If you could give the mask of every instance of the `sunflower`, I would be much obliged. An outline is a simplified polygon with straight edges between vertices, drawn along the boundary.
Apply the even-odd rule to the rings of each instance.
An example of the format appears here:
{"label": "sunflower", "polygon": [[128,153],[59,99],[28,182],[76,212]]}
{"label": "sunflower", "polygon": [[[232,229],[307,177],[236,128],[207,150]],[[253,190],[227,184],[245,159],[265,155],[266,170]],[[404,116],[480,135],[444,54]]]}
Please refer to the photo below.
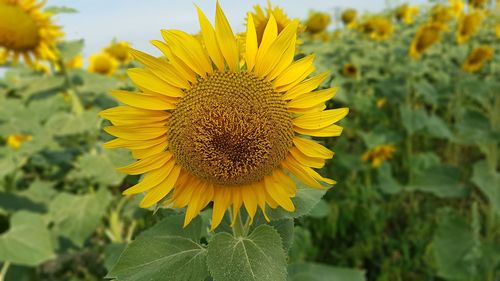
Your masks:
{"label": "sunflower", "polygon": [[497,23],[495,26],[495,33],[497,38],[500,38],[500,23]]}
{"label": "sunflower", "polygon": [[448,7],[445,6],[440,4],[437,4],[432,8],[431,13],[431,22],[441,24],[441,25],[446,26],[453,17],[454,15],[453,10]]}
{"label": "sunflower", "polygon": [[488,2],[488,0],[469,0],[468,2],[471,7],[476,8],[484,8],[484,7]]}
{"label": "sunflower", "polygon": [[389,38],[394,31],[394,27],[390,20],[382,16],[372,16],[363,22],[360,26],[360,30],[364,33],[368,35],[372,39],[377,41],[381,41]]}
{"label": "sunflower", "polygon": [[463,0],[449,0],[450,10],[454,16],[458,18],[462,15],[464,8],[464,3],[461,1]]}
{"label": "sunflower", "polygon": [[103,52],[101,53],[95,54],[90,56],[89,58],[89,62],[88,71],[91,72],[98,73],[100,74],[109,76],[113,74],[116,70],[118,66],[118,61],[113,57],[108,54],[108,53]]}
{"label": "sunflower", "polygon": [[82,68],[83,64],[83,56],[80,54],[77,55],[64,63],[66,68],[67,68],[73,69]]}
{"label": "sunflower", "polygon": [[52,21],[51,14],[40,10],[45,1],[37,3],[37,0],[0,0],[0,60],[5,62],[9,60],[16,64],[21,56],[28,65],[33,65],[33,61],[43,60],[56,61],[57,59],[56,43],[63,35],[59,27],[54,25]]}
{"label": "sunflower", "polygon": [[126,195],[146,192],[139,206],[150,207],[163,200],[164,204],[176,208],[186,207],[185,226],[205,207],[213,201],[212,230],[219,225],[227,209],[231,206],[233,220],[243,205],[252,221],[259,207],[265,216],[266,205],[275,208],[279,206],[291,213],[295,208],[291,200],[297,190],[291,175],[313,188],[323,188],[336,182],[320,175],[312,168],[321,168],[334,153],[306,136],[323,137],[339,136],[343,128],[334,124],[348,114],[348,108],[325,110],[325,103],[335,95],[335,88],[314,91],[329,76],[326,72],[308,78],[314,70],[312,54],[294,62],[298,21],[291,21],[279,34],[277,21],[271,13],[260,46],[257,37],[257,31],[253,16],[249,12],[246,29],[245,64],[240,66],[239,44],[218,2],[216,8],[215,29],[198,7],[198,13],[203,41],[206,48],[190,34],[177,30],[162,30],[164,41],[152,41],[168,60],[160,59],[136,50],[131,50],[133,57],[146,67],[129,69],[127,74],[142,92],[113,91],[113,95],[128,106],[120,106],[102,111],[100,115],[113,123],[104,130],[117,138],[106,143],[107,148],[128,147],[138,161],[118,169],[126,174],[145,174],[141,182],[125,191]]}
{"label": "sunflower", "polygon": [[423,53],[425,51],[440,39],[441,35],[442,28],[441,24],[435,23],[429,23],[422,26],[418,29],[414,38],[410,46],[409,53],[410,57],[415,58],[419,58]]}
{"label": "sunflower", "polygon": [[410,6],[407,4],[403,4],[396,9],[396,11],[395,15],[397,20],[402,22],[406,24],[412,24],[414,21],[414,17],[418,15],[420,9],[416,6]]}
{"label": "sunflower", "polygon": [[128,51],[131,48],[130,43],[122,41],[120,42],[112,42],[109,46],[104,49],[104,53],[105,52],[114,58],[121,63],[126,63],[131,60],[131,57]]}
{"label": "sunflower", "polygon": [[7,145],[16,150],[20,148],[21,148],[22,144],[27,141],[31,141],[32,140],[32,136],[31,135],[19,134],[12,134],[7,136],[6,141]]}
{"label": "sunflower", "polygon": [[494,51],[492,47],[488,46],[481,46],[472,50],[466,59],[462,67],[464,71],[472,73],[477,72],[480,70],[485,62],[492,59]]}
{"label": "sunflower", "polygon": [[320,12],[311,12],[305,24],[306,28],[306,31],[311,34],[318,34],[324,32],[329,24],[331,20],[330,16],[326,13]]}
{"label": "sunflower", "polygon": [[[273,6],[269,0],[267,3],[267,8],[263,8],[259,5],[254,5],[254,12],[251,14],[253,18],[254,23],[256,30],[258,44],[260,44],[262,40],[264,32],[271,15],[273,16],[277,24],[278,34],[289,24],[290,24],[292,20],[286,14],[283,9],[278,6]],[[300,28],[297,30],[300,31]]]}
{"label": "sunflower", "polygon": [[381,164],[384,161],[388,160],[392,158],[396,150],[395,146],[391,144],[383,144],[385,145],[380,145],[373,148],[364,153],[362,157],[362,160],[366,162],[371,162],[371,166],[374,168],[378,168]]}
{"label": "sunflower", "polygon": [[341,20],[344,24],[346,26],[349,28],[354,28],[356,24],[357,11],[354,9],[347,9],[341,13]]}
{"label": "sunflower", "polygon": [[350,63],[347,63],[343,65],[343,69],[342,70],[344,75],[351,77],[356,77],[358,70],[356,66]]}
{"label": "sunflower", "polygon": [[456,33],[456,37],[457,43],[462,44],[469,40],[478,31],[481,24],[482,18],[482,13],[477,10],[468,13],[463,16],[460,21],[458,29]]}

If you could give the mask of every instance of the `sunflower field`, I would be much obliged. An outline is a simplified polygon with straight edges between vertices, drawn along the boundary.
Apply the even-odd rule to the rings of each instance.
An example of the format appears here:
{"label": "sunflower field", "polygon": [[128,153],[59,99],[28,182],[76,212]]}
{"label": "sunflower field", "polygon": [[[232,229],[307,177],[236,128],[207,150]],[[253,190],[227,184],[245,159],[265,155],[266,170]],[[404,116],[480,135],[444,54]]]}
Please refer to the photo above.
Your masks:
{"label": "sunflower field", "polygon": [[0,281],[86,281],[107,280],[130,281],[442,281],[499,281],[500,273],[500,1],[476,0],[431,1],[418,7],[405,2],[371,13],[343,7],[334,11],[311,11],[306,19],[291,18],[285,9],[269,2],[241,16],[244,31],[237,34],[227,20],[223,2],[214,1],[215,19],[193,4],[192,17],[199,21],[199,34],[165,28],[151,42],[159,51],[153,55],[134,48],[130,42],[113,40],[98,53],[84,57],[84,40],[65,40],[64,27],[57,24],[57,14],[78,12],[72,8],[51,6],[39,0],[0,0],[0,139]]}

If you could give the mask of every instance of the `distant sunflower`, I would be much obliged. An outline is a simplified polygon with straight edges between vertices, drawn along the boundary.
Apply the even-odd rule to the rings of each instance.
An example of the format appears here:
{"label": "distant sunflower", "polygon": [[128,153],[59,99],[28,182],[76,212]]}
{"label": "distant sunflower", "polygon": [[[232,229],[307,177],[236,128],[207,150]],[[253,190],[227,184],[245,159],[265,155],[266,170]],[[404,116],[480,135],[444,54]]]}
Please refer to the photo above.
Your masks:
{"label": "distant sunflower", "polygon": [[38,3],[37,0],[0,0],[0,60],[6,62],[10,60],[16,64],[21,56],[27,65],[33,65],[35,61],[42,60],[57,61],[56,43],[63,35],[59,26],[54,25],[50,13],[40,11],[45,1]]}
{"label": "distant sunflower", "polygon": [[495,33],[497,38],[500,38],[500,23],[497,23],[495,26]]}
{"label": "distant sunflower", "polygon": [[482,68],[485,62],[492,59],[494,51],[492,47],[488,46],[481,46],[472,50],[466,59],[462,67],[464,71],[472,73],[477,72]]}
{"label": "distant sunflower", "polygon": [[384,161],[388,160],[392,158],[396,150],[395,146],[391,144],[386,144],[384,145],[380,145],[364,153],[362,157],[362,160],[366,162],[371,162],[371,166],[374,168],[378,168],[382,163]]}
{"label": "distant sunflower", "polygon": [[341,13],[341,20],[344,24],[346,26],[349,28],[351,28],[355,27],[356,23],[357,11],[354,9],[347,9]]}
{"label": "distant sunflower", "polygon": [[120,41],[122,42],[113,42],[107,47],[103,50],[107,53],[121,63],[126,63],[131,60],[131,57],[129,53],[129,50],[131,46],[129,42]]}
{"label": "distant sunflower", "polygon": [[463,4],[462,0],[449,0],[450,10],[453,14],[457,18],[461,16],[463,12],[464,8],[464,2]]}
{"label": "distant sunflower", "polygon": [[403,4],[396,9],[396,11],[395,15],[397,20],[402,22],[406,24],[412,24],[414,21],[415,16],[417,16],[419,12],[419,8],[416,6],[411,6],[407,4]]}
{"label": "distant sunflower", "polygon": [[254,17],[249,13],[246,31],[245,64],[240,66],[239,49],[240,45],[218,3],[216,9],[215,29],[200,9],[198,11],[203,45],[190,34],[177,30],[162,30],[164,41],[151,41],[167,59],[160,59],[136,50],[131,51],[134,58],[146,67],[129,69],[127,73],[142,92],[113,91],[113,96],[129,106],[120,106],[103,111],[100,115],[112,122],[113,126],[106,127],[105,131],[117,138],[104,144],[108,148],[127,147],[138,161],[118,170],[134,175],[145,174],[141,182],[125,191],[126,195],[146,192],[139,206],[151,207],[163,199],[165,203],[175,208],[187,207],[184,225],[188,224],[205,207],[213,201],[212,230],[219,225],[227,209],[231,206],[233,219],[244,205],[250,219],[254,218],[258,207],[267,219],[266,205],[275,208],[279,206],[290,212],[296,209],[290,199],[296,194],[296,187],[288,172],[312,188],[321,188],[336,182],[320,175],[312,168],[321,168],[334,153],[306,136],[323,137],[340,136],[342,128],[335,124],[349,112],[347,108],[325,110],[325,103],[335,95],[335,88],[314,91],[329,75],[324,73],[308,78],[314,70],[312,54],[294,62],[298,21],[292,21],[278,34],[278,23],[271,13],[259,47]]}
{"label": "distant sunflower", "polygon": [[311,34],[318,34],[324,32],[327,28],[330,23],[331,19],[329,15],[327,13],[319,12],[311,12],[305,24],[306,27],[306,31]]}
{"label": "distant sunflower", "polygon": [[343,74],[350,77],[356,77],[358,73],[358,70],[356,66],[350,63],[347,63],[343,65]]}
{"label": "distant sunflower", "polygon": [[[292,21],[287,15],[281,7],[277,6],[273,7],[270,1],[268,1],[267,8],[263,8],[259,5],[254,5],[254,12],[251,14],[253,18],[254,23],[256,30],[258,44],[260,44],[262,40],[264,32],[271,15],[273,16],[277,24],[278,34]],[[300,28],[297,30],[300,31]]]}
{"label": "distant sunflower", "polygon": [[385,17],[381,16],[372,16],[366,20],[360,25],[359,29],[364,33],[368,35],[372,40],[380,41],[388,39],[392,34],[394,30],[394,27],[390,20]]}
{"label": "distant sunflower", "polygon": [[437,23],[429,23],[422,26],[418,29],[414,38],[410,46],[409,53],[410,57],[414,58],[418,58],[430,47],[439,40],[441,36],[442,26]]}
{"label": "distant sunflower", "polygon": [[468,1],[470,6],[476,8],[484,8],[488,2],[488,0],[470,0]]}
{"label": "distant sunflower", "polygon": [[8,135],[6,141],[7,145],[14,149],[20,149],[23,143],[27,141],[31,141],[32,140],[32,136],[31,135],[21,134],[10,134],[12,135]]}
{"label": "distant sunflower", "polygon": [[457,43],[461,44],[467,41],[476,34],[480,27],[482,19],[482,13],[477,10],[468,13],[463,16],[460,20],[458,29],[456,33],[456,37]]}
{"label": "distant sunflower", "polygon": [[453,10],[448,7],[445,6],[440,4],[437,4],[432,8],[431,13],[431,21],[434,23],[438,23],[444,26],[448,25],[449,21],[453,19],[454,14]]}
{"label": "distant sunflower", "polygon": [[116,70],[118,66],[118,61],[113,57],[107,53],[103,52],[101,53],[95,54],[90,56],[89,58],[89,62],[88,71],[91,72],[98,73],[100,74],[109,76],[113,74]]}

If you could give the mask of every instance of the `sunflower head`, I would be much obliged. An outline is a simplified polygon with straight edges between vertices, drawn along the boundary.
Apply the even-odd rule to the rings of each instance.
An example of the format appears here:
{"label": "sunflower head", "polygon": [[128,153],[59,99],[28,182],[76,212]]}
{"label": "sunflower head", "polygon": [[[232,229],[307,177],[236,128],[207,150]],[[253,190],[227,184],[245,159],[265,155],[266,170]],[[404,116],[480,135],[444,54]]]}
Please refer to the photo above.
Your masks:
{"label": "sunflower head", "polygon": [[392,158],[396,150],[395,146],[392,144],[383,144],[385,145],[380,145],[373,148],[365,152],[362,156],[362,160],[366,162],[370,162],[372,167],[374,168],[378,168],[382,163],[384,161],[388,160]]}
{"label": "sunflower head", "polygon": [[412,24],[414,21],[414,17],[418,15],[419,13],[419,8],[416,6],[411,6],[407,4],[404,4],[396,8],[395,15],[396,19],[406,24]]}
{"label": "sunflower head", "polygon": [[27,141],[31,141],[32,140],[32,136],[31,135],[21,134],[12,134],[7,136],[6,141],[7,145],[12,148],[18,150],[16,149],[20,149],[23,143]]}
{"label": "sunflower head", "polygon": [[[272,14],[277,24],[278,32],[279,33],[292,21],[287,15],[281,7],[277,6],[273,6],[269,0],[265,9],[259,5],[255,5],[254,10],[251,14],[253,18],[254,24],[256,28],[257,38],[259,44],[261,43],[265,29],[269,20]],[[300,31],[300,27],[298,30]],[[248,16],[247,19],[248,22]]]}
{"label": "sunflower head", "polygon": [[385,17],[381,16],[372,16],[364,21],[359,28],[362,32],[366,34],[373,40],[380,41],[388,39],[392,34],[394,30],[394,27],[391,21]]}
{"label": "sunflower head", "polygon": [[63,35],[59,27],[54,25],[50,13],[40,11],[40,9],[44,2],[15,0],[0,0],[0,53],[3,53],[4,61],[12,60],[15,64],[21,56],[27,64],[32,65],[34,61],[42,60],[57,61],[56,43]]}
{"label": "sunflower head", "polygon": [[130,61],[131,57],[129,53],[129,50],[131,46],[130,43],[122,41],[121,42],[117,42],[113,41],[109,46],[104,49],[104,53],[105,52],[121,63],[126,63]]}
{"label": "sunflower head", "polygon": [[489,60],[491,60],[493,56],[494,50],[491,46],[479,46],[481,47],[474,48],[470,53],[466,59],[462,67],[464,71],[472,73],[477,72],[482,68],[484,63]]}
{"label": "sunflower head", "polygon": [[118,62],[115,58],[104,52],[102,52],[90,56],[89,58],[89,62],[88,71],[91,72],[98,73],[104,75],[110,76],[115,72],[117,68],[119,63]]}
{"label": "sunflower head", "polygon": [[[126,195],[146,192],[140,206],[150,207],[160,202],[175,208],[186,207],[185,226],[209,203],[213,202],[212,229],[219,225],[227,209],[231,206],[234,219],[243,205],[251,220],[259,207],[266,217],[266,206],[293,211],[295,207],[290,199],[295,195],[295,185],[292,176],[314,188],[321,188],[335,182],[323,177],[312,168],[322,168],[326,159],[333,157],[333,152],[306,136],[327,137],[340,135],[342,128],[335,124],[347,114],[347,108],[326,110],[325,102],[333,97],[335,90],[331,88],[315,91],[329,75],[323,73],[310,77],[315,69],[313,65],[314,54],[294,61],[299,21],[290,21],[280,32],[275,17],[270,16],[259,44],[254,16],[248,13],[246,33],[238,41],[221,8],[217,3],[215,28],[199,8],[198,13],[201,31],[199,39],[180,30],[162,30],[163,41],[153,41],[167,59],[158,58],[133,49],[132,54],[145,68],[128,69],[128,74],[140,92],[114,91],[113,95],[126,105],[105,110],[100,114],[114,125],[104,129],[117,138],[106,143],[104,147],[113,148],[122,147],[130,149],[137,161],[118,170],[130,174],[145,174],[141,182],[125,191]],[[245,49],[243,57],[240,52],[241,47]]]}
{"label": "sunflower head", "polygon": [[456,33],[456,37],[457,43],[462,44],[468,41],[471,37],[475,35],[478,30],[479,30],[483,16],[481,11],[477,10],[468,13],[463,16],[460,20],[458,28]]}
{"label": "sunflower head", "polygon": [[316,34],[324,32],[330,23],[331,19],[330,15],[326,13],[320,12],[311,12],[305,24],[306,28],[306,31],[311,34]]}
{"label": "sunflower head", "polygon": [[485,7],[488,2],[488,0],[469,0],[468,2],[469,6],[473,7],[474,8],[478,8],[480,9]]}
{"label": "sunflower head", "polygon": [[464,8],[465,5],[464,4],[462,0],[449,0],[449,3],[450,9],[454,16],[458,18],[459,17],[462,15]]}
{"label": "sunflower head", "polygon": [[437,4],[432,8],[431,13],[431,20],[432,22],[441,24],[445,27],[453,17],[453,13],[451,9],[450,8],[440,4]]}
{"label": "sunflower head", "polygon": [[410,57],[414,58],[418,58],[430,47],[440,39],[443,28],[441,24],[435,23],[429,23],[422,26],[418,29],[414,38],[411,43],[410,47],[409,52]]}
{"label": "sunflower head", "polygon": [[350,63],[347,63],[343,65],[343,74],[349,77],[356,77],[358,73],[358,70],[356,66]]}
{"label": "sunflower head", "polygon": [[354,27],[356,20],[357,15],[357,11],[354,9],[347,9],[343,11],[341,15],[341,20],[344,24],[346,26],[350,28]]}

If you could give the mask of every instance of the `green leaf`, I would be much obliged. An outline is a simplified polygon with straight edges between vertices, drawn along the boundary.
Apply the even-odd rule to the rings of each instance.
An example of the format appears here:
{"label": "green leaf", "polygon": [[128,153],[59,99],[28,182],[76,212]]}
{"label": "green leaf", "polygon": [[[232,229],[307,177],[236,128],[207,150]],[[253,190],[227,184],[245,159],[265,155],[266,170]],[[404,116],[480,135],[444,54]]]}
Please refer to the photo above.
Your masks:
{"label": "green leaf", "polygon": [[46,8],[43,11],[55,14],[68,13],[77,13],[78,11],[76,9],[64,6],[50,6]]}
{"label": "green leaf", "polygon": [[15,213],[11,218],[10,225],[10,229],[5,233],[0,236],[0,261],[8,261],[14,264],[32,266],[36,266],[45,261],[54,257],[53,245],[50,234],[41,215],[23,211]]}
{"label": "green leaf", "polygon": [[182,228],[182,216],[173,216],[165,218],[154,227],[141,235],[129,245],[121,255],[118,261],[106,278],[115,278],[122,281],[165,280],[188,281],[204,280],[208,275],[206,260],[207,250],[196,241],[191,238],[194,236],[199,237],[200,234],[193,234],[201,230],[201,221],[198,217],[185,229]]}
{"label": "green leaf", "polygon": [[289,275],[288,277],[288,281],[365,281],[366,279],[364,271],[349,268],[337,267],[314,263],[296,263],[289,265],[288,270]]}
{"label": "green leaf", "polygon": [[459,169],[451,166],[442,165],[438,165],[429,168],[424,171],[419,175],[418,175],[413,184],[407,187],[407,190],[414,191],[420,191],[430,193],[438,197],[445,198],[454,198],[466,196],[468,189],[460,180],[460,173]]}
{"label": "green leaf", "polygon": [[282,244],[281,239],[277,231],[270,226],[265,225],[261,225],[254,230],[248,237],[236,237],[224,232],[216,234],[210,242],[208,248],[208,257],[207,261],[209,269],[213,278],[218,281],[231,281],[235,280],[242,281],[282,281],[286,280],[286,256],[282,248]]}
{"label": "green leaf", "polygon": [[109,192],[102,188],[98,192],[82,195],[75,195],[67,193],[59,193],[49,205],[49,212],[48,216],[50,221],[54,222],[56,232],[70,240],[78,246],[82,247],[85,241],[95,230],[100,223],[104,215],[111,198]]}
{"label": "green leaf", "polygon": [[0,192],[0,210],[4,210],[8,212],[12,212],[20,210],[25,210],[39,213],[45,211],[45,205],[35,202],[28,198],[17,194],[4,192]]}
{"label": "green leaf", "polygon": [[286,218],[297,218],[308,214],[313,208],[321,199],[327,191],[329,189],[322,189],[324,190],[310,188],[301,183],[296,181],[297,190],[296,195],[292,200],[296,209],[294,212],[288,212],[279,207],[275,209],[267,208],[267,214],[271,220],[276,220]]}
{"label": "green leaf", "polygon": [[[73,180],[90,180],[91,182],[98,183],[105,185],[119,185],[125,177],[126,175],[117,171],[115,167],[126,165],[117,157],[117,163],[114,162],[111,156],[117,156],[118,151],[104,151],[104,154],[85,154],[78,158],[74,164],[75,168],[67,177]],[[122,154],[122,156],[127,157],[127,154]]]}
{"label": "green leaf", "polygon": [[427,118],[427,114],[424,110],[420,109],[418,109],[414,111],[409,110],[406,106],[402,105],[400,107],[400,116],[402,123],[404,127],[410,134],[414,134],[417,131],[421,129],[425,126]]}
{"label": "green leaf", "polygon": [[383,162],[377,171],[378,175],[378,180],[379,184],[377,185],[379,189],[385,193],[390,194],[394,194],[399,193],[402,189],[401,184],[393,177],[392,173],[392,169],[389,163]]}
{"label": "green leaf", "polygon": [[431,136],[439,138],[448,139],[454,138],[453,137],[453,135],[447,124],[440,118],[438,116],[432,115],[426,119],[426,123],[425,125],[427,130]]}
{"label": "green leaf", "polygon": [[60,55],[64,62],[72,59],[82,52],[82,50],[84,45],[84,41],[85,40],[81,39],[80,40],[76,40],[63,42],[59,44],[58,43],[59,52],[60,50]]}
{"label": "green leaf", "polygon": [[308,215],[311,217],[316,218],[323,218],[327,216],[330,212],[330,206],[325,200],[321,199],[311,210]]}
{"label": "green leaf", "polygon": [[105,257],[104,261],[104,265],[107,270],[110,271],[117,262],[120,256],[126,248],[128,244],[122,243],[110,243],[112,244],[107,244],[105,247],[104,253]]}
{"label": "green leaf", "polygon": [[474,164],[473,171],[472,181],[481,191],[487,198],[493,210],[497,216],[500,216],[500,174],[489,167],[486,161],[482,160]]}

